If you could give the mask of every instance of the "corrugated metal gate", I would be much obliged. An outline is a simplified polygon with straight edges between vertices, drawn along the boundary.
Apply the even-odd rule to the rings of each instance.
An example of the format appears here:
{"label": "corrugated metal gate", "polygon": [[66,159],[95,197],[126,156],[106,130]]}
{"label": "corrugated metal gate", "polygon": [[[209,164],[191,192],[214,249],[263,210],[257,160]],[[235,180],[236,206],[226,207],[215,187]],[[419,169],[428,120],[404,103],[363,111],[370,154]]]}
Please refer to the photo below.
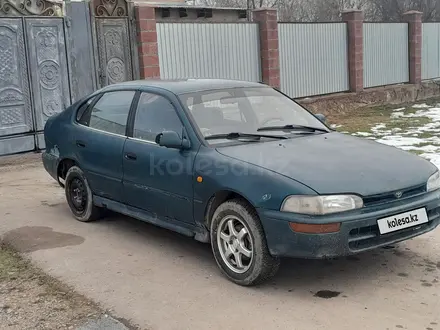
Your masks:
{"label": "corrugated metal gate", "polygon": [[60,112],[70,103],[70,93],[64,32],[64,19],[59,17],[46,17],[59,14],[62,9],[58,4],[51,3],[44,0],[12,2],[8,0],[0,0],[0,14],[8,17],[0,17],[0,155],[9,154],[44,148],[44,141],[42,133],[47,118],[55,113]]}
{"label": "corrugated metal gate", "polygon": [[320,23],[316,24],[302,23],[278,23],[279,37],[280,75],[281,90],[288,95],[293,98],[347,91],[349,87],[347,30],[346,23]]}
{"label": "corrugated metal gate", "polygon": [[409,80],[409,60],[408,37],[408,23],[364,23],[364,28],[363,32],[364,36],[364,87],[367,88],[402,83],[407,83]]}
{"label": "corrugated metal gate", "polygon": [[422,27],[422,78],[423,80],[440,78],[440,23],[424,23]]}
{"label": "corrugated metal gate", "polygon": [[254,81],[261,81],[261,74],[258,25],[254,23],[157,23],[158,47],[161,79],[200,78],[221,78]]}

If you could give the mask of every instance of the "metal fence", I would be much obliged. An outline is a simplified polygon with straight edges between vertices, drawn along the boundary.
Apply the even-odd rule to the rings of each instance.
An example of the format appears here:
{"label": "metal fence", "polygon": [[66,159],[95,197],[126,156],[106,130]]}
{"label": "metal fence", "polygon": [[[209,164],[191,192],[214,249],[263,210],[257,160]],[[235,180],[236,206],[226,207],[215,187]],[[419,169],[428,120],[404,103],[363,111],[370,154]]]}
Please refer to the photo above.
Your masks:
{"label": "metal fence", "polygon": [[254,81],[261,81],[259,43],[259,36],[258,25],[254,23],[157,23],[158,48],[161,78],[166,79],[191,78],[221,78]]}
{"label": "metal fence", "polygon": [[364,26],[364,88],[401,83],[405,83],[409,81],[409,70],[408,27],[408,23],[365,23]]}
{"label": "metal fence", "polygon": [[440,23],[423,23],[422,28],[422,79],[426,80],[427,79],[440,78]]}
{"label": "metal fence", "polygon": [[279,38],[280,68],[280,76],[281,90],[288,95],[293,98],[332,93],[345,91],[349,89],[348,56],[347,43],[347,28],[346,23],[298,24],[287,23],[282,23],[278,24]]}

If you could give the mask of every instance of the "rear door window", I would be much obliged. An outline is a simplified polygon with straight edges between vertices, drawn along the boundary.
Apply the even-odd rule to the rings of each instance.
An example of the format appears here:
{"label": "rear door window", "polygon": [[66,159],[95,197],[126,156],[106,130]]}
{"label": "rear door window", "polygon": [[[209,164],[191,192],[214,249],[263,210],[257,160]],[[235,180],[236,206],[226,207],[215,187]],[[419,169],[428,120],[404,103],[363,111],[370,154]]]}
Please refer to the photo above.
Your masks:
{"label": "rear door window", "polygon": [[122,135],[126,135],[127,120],[135,92],[136,91],[116,91],[114,92],[107,92],[100,98],[92,108],[88,109],[87,114],[81,118],[81,122],[88,127],[114,134]]}

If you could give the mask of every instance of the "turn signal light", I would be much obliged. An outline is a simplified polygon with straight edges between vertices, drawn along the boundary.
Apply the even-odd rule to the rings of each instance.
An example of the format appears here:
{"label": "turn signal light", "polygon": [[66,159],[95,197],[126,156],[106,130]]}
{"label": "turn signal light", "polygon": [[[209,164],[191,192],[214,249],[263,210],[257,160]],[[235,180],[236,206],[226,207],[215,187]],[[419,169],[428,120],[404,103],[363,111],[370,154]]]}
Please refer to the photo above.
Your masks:
{"label": "turn signal light", "polygon": [[340,229],[341,223],[319,224],[311,224],[295,223],[291,223],[290,221],[289,225],[290,227],[294,232],[311,234],[315,234],[334,233],[339,231]]}

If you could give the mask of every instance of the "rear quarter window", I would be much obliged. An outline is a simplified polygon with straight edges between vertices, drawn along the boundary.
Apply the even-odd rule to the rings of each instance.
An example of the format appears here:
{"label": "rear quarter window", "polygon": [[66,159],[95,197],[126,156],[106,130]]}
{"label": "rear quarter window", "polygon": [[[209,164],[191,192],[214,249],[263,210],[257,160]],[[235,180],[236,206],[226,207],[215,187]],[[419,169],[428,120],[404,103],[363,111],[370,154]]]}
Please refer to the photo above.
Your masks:
{"label": "rear quarter window", "polygon": [[77,109],[76,120],[77,122],[84,125],[88,125],[88,123],[86,121],[86,111],[96,98],[98,96],[95,96],[89,99],[81,105],[80,106],[78,110]]}

